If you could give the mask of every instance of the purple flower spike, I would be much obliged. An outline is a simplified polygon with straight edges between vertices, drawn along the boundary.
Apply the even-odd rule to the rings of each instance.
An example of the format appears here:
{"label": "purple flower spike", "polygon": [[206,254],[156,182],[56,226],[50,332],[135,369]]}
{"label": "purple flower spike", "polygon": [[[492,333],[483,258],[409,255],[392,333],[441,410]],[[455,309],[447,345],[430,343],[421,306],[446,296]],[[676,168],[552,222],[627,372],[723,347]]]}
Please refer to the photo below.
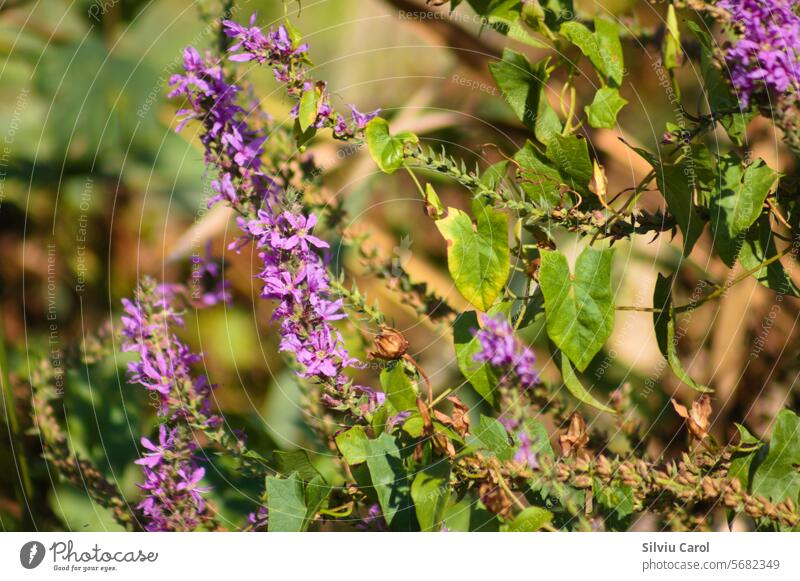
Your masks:
{"label": "purple flower spike", "polygon": [[482,315],[483,328],[474,332],[481,345],[481,350],[473,356],[476,361],[488,363],[502,372],[501,383],[505,385],[511,385],[515,383],[525,389],[533,388],[539,381],[539,376],[534,367],[535,361],[535,355],[529,348],[521,344],[515,336],[514,331],[509,322],[501,316],[493,317]]}

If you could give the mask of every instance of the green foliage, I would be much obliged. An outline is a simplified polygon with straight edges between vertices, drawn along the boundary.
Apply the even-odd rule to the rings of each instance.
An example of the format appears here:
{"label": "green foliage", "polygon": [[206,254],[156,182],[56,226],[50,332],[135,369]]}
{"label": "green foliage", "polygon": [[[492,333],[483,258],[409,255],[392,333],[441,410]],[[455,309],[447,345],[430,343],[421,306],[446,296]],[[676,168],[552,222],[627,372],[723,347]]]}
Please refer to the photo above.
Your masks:
{"label": "green foliage", "polygon": [[686,385],[699,392],[709,392],[714,391],[706,386],[697,383],[684,369],[677,351],[678,339],[676,335],[676,322],[672,302],[672,295],[673,277],[666,277],[659,274],[655,285],[653,302],[654,307],[662,310],[653,314],[654,322],[654,328],[659,347],[667,360],[673,373]]}
{"label": "green foliage", "polygon": [[587,140],[574,135],[559,135],[554,136],[547,144],[546,149],[547,157],[561,177],[561,183],[578,192],[587,199],[589,195],[588,185],[592,178],[593,165],[589,156]]}
{"label": "green foliage", "polygon": [[403,154],[406,144],[415,144],[419,142],[417,136],[410,132],[404,131],[394,135],[390,133],[388,121],[379,117],[375,117],[366,126],[366,138],[369,152],[372,158],[381,170],[388,174],[392,174],[403,165]]}
{"label": "green foliage", "polygon": [[464,298],[480,310],[485,311],[491,307],[502,291],[508,278],[510,263],[510,255],[508,239],[508,216],[485,205],[476,200],[472,203],[476,221],[474,225],[467,214],[456,208],[448,208],[448,216],[436,222],[437,227],[447,242],[448,269],[457,288]]}
{"label": "green foliage", "polygon": [[501,61],[490,63],[489,69],[503,97],[520,120],[535,133],[536,138],[543,143],[549,142],[553,135],[561,132],[562,124],[555,112],[549,104],[545,93],[546,83],[549,75],[546,60],[533,67],[527,57],[510,49],[504,49]]}
{"label": "green foliage", "polygon": [[797,503],[800,493],[800,441],[800,418],[792,411],[785,409],[779,412],[774,425],[766,456],[757,468],[753,477],[752,486],[753,493],[765,496],[774,502],[779,502],[787,498]]}
{"label": "green foliage", "polygon": [[427,467],[416,474],[412,483],[410,491],[411,497],[414,503],[415,512],[420,529],[424,532],[441,530],[444,513],[450,498],[450,466],[446,460],[441,460]]}
{"label": "green foliage", "polygon": [[506,527],[507,532],[536,532],[550,525],[554,515],[549,511],[543,508],[534,506],[530,506],[521,511]]}
{"label": "green foliage", "polygon": [[381,372],[380,379],[383,389],[389,401],[397,411],[410,410],[416,410],[416,404],[417,394],[413,383],[404,368],[402,362],[398,362]]}
{"label": "green foliage", "polygon": [[376,440],[370,440],[368,446],[369,455],[366,460],[372,486],[387,524],[399,530],[412,530],[412,517],[410,485],[397,440],[388,434],[383,432]]}
{"label": "green foliage", "polygon": [[624,61],[617,23],[601,18],[596,18],[594,22],[595,30],[591,31],[584,25],[576,21],[564,22],[559,29],[559,33],[580,49],[583,54],[587,57],[597,71],[601,79],[614,86],[621,86],[624,70]]}
{"label": "green foliage", "polygon": [[300,129],[304,132],[308,130],[316,121],[318,111],[320,94],[319,90],[316,86],[303,92],[299,105],[297,121],[298,120]]}
{"label": "green foliage", "polygon": [[590,126],[597,128],[606,128],[610,129],[615,127],[619,111],[627,104],[627,100],[620,96],[618,89],[610,87],[605,87],[598,90],[591,105],[587,106],[585,109]]}
{"label": "green foliage", "polygon": [[456,318],[453,328],[454,346],[458,365],[461,372],[477,393],[492,406],[496,400],[495,393],[497,382],[497,377],[491,365],[475,361],[473,356],[481,350],[480,342],[471,332],[479,327],[477,315],[473,310],[461,314]]}
{"label": "green foliage", "polygon": [[266,484],[267,504],[269,517],[268,528],[269,532],[298,532],[306,530],[313,519],[326,500],[330,492],[330,488],[321,477],[317,476],[306,484],[296,472],[285,478],[270,476],[266,477]]}
{"label": "green foliage", "polygon": [[559,366],[564,384],[569,392],[579,401],[602,411],[611,413],[615,413],[613,409],[598,402],[583,385],[577,376],[569,360],[559,352],[555,354],[555,359],[560,362]]}
{"label": "green foliage", "polygon": [[614,307],[611,281],[612,249],[596,250],[587,246],[576,260],[574,276],[570,272],[566,257],[558,251],[542,251],[540,274],[540,286],[544,296],[548,335],[560,350],[574,363],[578,370],[583,371],[602,347],[612,332],[614,321]]}
{"label": "green foliage", "polygon": [[481,415],[479,424],[473,431],[476,446],[489,452],[499,460],[504,461],[511,460],[514,455],[514,448],[511,443],[509,435],[502,423],[497,419]]}

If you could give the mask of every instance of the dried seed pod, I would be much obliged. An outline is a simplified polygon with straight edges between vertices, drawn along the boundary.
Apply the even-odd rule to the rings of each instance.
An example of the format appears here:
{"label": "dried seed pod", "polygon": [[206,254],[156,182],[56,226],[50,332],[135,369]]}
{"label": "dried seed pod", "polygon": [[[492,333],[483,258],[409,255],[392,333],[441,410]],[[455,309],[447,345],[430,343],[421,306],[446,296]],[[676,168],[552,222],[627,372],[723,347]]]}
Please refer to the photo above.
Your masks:
{"label": "dried seed pod", "polygon": [[410,344],[399,331],[390,327],[384,327],[376,336],[374,340],[375,350],[368,353],[371,358],[389,361],[402,358],[405,354]]}

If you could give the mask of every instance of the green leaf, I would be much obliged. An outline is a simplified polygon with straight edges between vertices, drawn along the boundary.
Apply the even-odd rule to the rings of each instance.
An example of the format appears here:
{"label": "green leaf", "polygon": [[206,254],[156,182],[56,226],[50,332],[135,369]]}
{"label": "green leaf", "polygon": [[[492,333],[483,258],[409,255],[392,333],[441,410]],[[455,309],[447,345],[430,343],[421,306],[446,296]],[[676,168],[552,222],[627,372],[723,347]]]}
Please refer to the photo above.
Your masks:
{"label": "green leaf", "polygon": [[756,116],[757,112],[755,108],[751,107],[743,111],[739,100],[733,92],[722,71],[716,66],[714,53],[716,42],[707,31],[701,29],[697,23],[689,20],[685,23],[699,39],[702,47],[700,60],[701,64],[701,72],[704,82],[705,97],[711,110],[717,113],[717,118],[727,133],[730,139],[737,145],[742,146],[747,124]]}
{"label": "green leaf", "polygon": [[593,176],[593,167],[589,155],[587,141],[575,135],[554,135],[546,147],[547,158],[551,161],[561,177],[563,183],[572,189],[588,197],[588,186]]}
{"label": "green leaf", "polygon": [[490,364],[474,361],[474,355],[482,349],[480,343],[471,331],[479,328],[477,314],[472,310],[459,315],[454,322],[453,330],[456,358],[460,371],[480,396],[493,406],[495,402],[495,390],[497,385],[496,376]]}
{"label": "green leaf", "polygon": [[510,443],[508,433],[503,425],[499,420],[486,416],[481,415],[478,427],[473,430],[473,436],[480,447],[489,451],[501,461],[507,461],[513,459],[514,453],[514,448]]}
{"label": "green leaf", "polygon": [[410,509],[411,501],[407,474],[404,468],[400,451],[394,438],[387,433],[383,433],[375,440],[369,441],[369,455],[367,459],[367,465],[372,483],[385,520],[391,527],[396,517],[400,517],[396,525],[401,530],[410,530]]}
{"label": "green leaf", "polygon": [[552,522],[553,516],[551,512],[543,508],[534,506],[530,506],[521,511],[507,526],[507,532],[536,532],[547,526]]}
{"label": "green leaf", "polygon": [[583,385],[575,373],[570,361],[559,352],[553,356],[558,360],[560,360],[559,365],[564,383],[570,393],[581,402],[606,412],[614,414],[615,410],[598,402]]}
{"label": "green leaf", "polygon": [[316,515],[324,506],[332,490],[331,485],[330,487],[320,475],[306,484],[305,491],[305,503],[307,508],[303,526],[303,530],[306,530]]}
{"label": "green leaf", "polygon": [[691,388],[699,392],[706,393],[712,393],[713,389],[697,383],[684,369],[677,351],[677,346],[678,342],[675,335],[675,317],[670,313],[667,322],[667,359],[671,369],[679,380]]}
{"label": "green leaf", "polygon": [[632,487],[626,485],[610,486],[602,482],[597,479],[593,479],[593,493],[599,504],[608,510],[613,511],[618,518],[623,518],[633,513],[635,500]]}
{"label": "green leaf", "polygon": [[351,465],[355,465],[365,462],[369,456],[369,440],[364,430],[363,426],[354,426],[348,430],[340,433],[335,438],[337,446],[344,459]]}
{"label": "green leaf", "polygon": [[653,304],[654,308],[661,309],[661,312],[653,313],[654,328],[660,351],[667,360],[673,372],[683,383],[699,392],[709,392],[714,391],[694,381],[684,369],[677,351],[677,340],[675,334],[675,318],[672,307],[672,290],[674,275],[668,277],[658,274],[654,292]]}
{"label": "green leaf", "polygon": [[524,422],[525,429],[531,439],[531,451],[539,456],[545,456],[554,457],[554,452],[550,442],[548,430],[541,421],[531,418],[527,418]]}
{"label": "green leaf", "polygon": [[663,356],[667,359],[669,350],[668,341],[668,322],[672,316],[671,311],[672,302],[671,293],[673,283],[674,275],[668,276],[664,276],[659,273],[657,276],[653,298],[653,307],[661,312],[653,312],[653,318],[654,330],[659,348]]}
{"label": "green leaf", "polygon": [[318,112],[319,96],[319,92],[316,85],[309,90],[304,91],[301,97],[299,106],[297,119],[299,123],[300,129],[304,132],[310,127],[315,124]]}
{"label": "green leaf", "polygon": [[658,187],[665,199],[669,210],[675,218],[680,228],[684,238],[684,256],[688,256],[697,240],[702,233],[704,224],[697,211],[693,202],[695,185],[690,178],[694,174],[693,169],[684,161],[674,164],[664,164],[654,155],[640,148],[633,149],[649,162],[654,169]]}
{"label": "green leaf", "polygon": [[380,377],[381,384],[388,399],[397,411],[413,410],[417,409],[416,402],[417,396],[415,388],[413,383],[406,373],[403,364],[397,361],[397,363],[381,372]]}
{"label": "green leaf", "polygon": [[598,39],[598,50],[604,66],[603,69],[609,80],[613,82],[616,86],[620,86],[622,82],[624,73],[624,63],[622,47],[620,39],[620,31],[616,22],[602,18],[594,18],[595,34]]}
{"label": "green leaf", "polygon": [[389,175],[402,166],[404,147],[406,143],[418,143],[418,139],[412,132],[401,132],[396,135],[390,135],[388,122],[384,118],[376,117],[366,125],[366,136],[368,148],[371,156],[380,169]]}
{"label": "green leaf", "polygon": [[514,160],[518,163],[521,169],[521,187],[525,193],[528,200],[538,207],[546,209],[551,209],[561,203],[562,199],[559,189],[562,179],[560,173],[551,165],[544,155],[540,154],[534,145],[529,141],[514,156]]}
{"label": "green leaf", "polygon": [[778,252],[776,247],[768,213],[764,213],[758,219],[754,225],[749,229],[739,250],[738,259],[743,268],[747,271],[754,270],[753,276],[763,285],[780,294],[795,297],[800,296],[800,291],[779,261],[774,261],[765,266],[760,266],[767,260],[774,257]]}
{"label": "green leaf", "polygon": [[784,409],[779,412],[774,425],[767,454],[764,460],[755,471],[752,490],[754,494],[765,496],[773,502],[779,502],[787,498],[796,503],[800,492],[800,419],[792,410]]}
{"label": "green leaf", "polygon": [[303,480],[309,481],[321,475],[311,463],[308,453],[304,450],[297,450],[288,452],[276,450],[274,453],[275,460],[278,470],[283,474],[297,473]]}
{"label": "green leaf", "polygon": [[416,475],[411,486],[410,492],[415,508],[415,512],[422,532],[435,532],[441,529],[443,516],[450,497],[450,488],[449,484],[450,466],[446,460],[441,460],[436,463],[425,468]]}
{"label": "green leaf", "polygon": [[762,442],[750,433],[745,426],[737,423],[736,426],[740,436],[739,449],[733,453],[728,474],[728,478],[737,478],[740,482],[744,490],[750,490],[751,473],[753,468],[757,467],[758,463],[758,459],[764,446]]}
{"label": "green leaf", "polygon": [[544,90],[548,77],[546,62],[533,67],[527,57],[510,49],[504,49],[501,61],[489,64],[490,71],[504,98],[519,119],[528,127],[534,130],[536,137],[543,143],[547,143],[553,134],[560,133],[562,126],[557,115],[548,102]]}
{"label": "green leaf", "polygon": [[510,263],[510,254],[508,238],[508,216],[476,201],[472,204],[476,218],[475,227],[468,215],[457,208],[449,208],[447,217],[437,221],[436,225],[447,242],[448,268],[457,288],[464,298],[480,310],[485,311],[491,306],[502,291],[508,278]]}
{"label": "green leaf", "polygon": [[307,509],[305,503],[302,482],[297,474],[294,473],[284,479],[272,476],[266,478],[267,505],[269,515],[268,528],[269,532],[298,532],[302,530],[306,519]]}
{"label": "green leaf", "polygon": [[611,286],[611,270],[613,249],[597,250],[587,246],[576,261],[574,277],[570,272],[566,257],[557,251],[541,251],[540,287],[544,295],[547,333],[560,350],[573,362],[580,371],[585,370],[591,360],[602,347],[612,332],[614,321],[613,292]]}
{"label": "green leaf", "polygon": [[590,31],[586,26],[576,21],[564,22],[558,31],[573,44],[578,47],[589,60],[602,77],[617,87],[621,84],[624,72],[624,65],[622,49],[617,26],[613,21],[598,18],[594,20],[595,32]]}
{"label": "green leaf", "polygon": [[429,209],[429,214],[436,219],[439,219],[445,215],[445,209],[438,195],[433,187],[430,183],[426,183],[425,190],[425,201]]}
{"label": "green leaf", "polygon": [[[747,231],[762,213],[764,203],[768,195],[777,183],[779,176],[761,159],[747,166],[743,165],[740,159],[733,153],[720,160],[719,167],[720,174],[712,194],[711,205],[712,226],[715,234],[719,234],[719,240],[726,242],[734,240],[741,234]],[[730,259],[730,252],[727,246],[719,251],[722,257]],[[724,227],[725,232],[719,232]]]}
{"label": "green leaf", "polygon": [[677,340],[675,334],[675,319],[672,302],[672,290],[674,275],[668,277],[658,274],[654,291],[653,306],[662,311],[653,314],[654,328],[660,351],[667,360],[673,372],[683,383],[699,392],[712,392],[713,390],[694,381],[684,369],[677,351]]}
{"label": "green leaf", "polygon": [[606,128],[611,129],[615,127],[618,113],[628,102],[620,96],[618,89],[609,87],[605,87],[597,91],[591,105],[587,106],[585,109],[589,123],[592,127],[599,128]]}
{"label": "green leaf", "polygon": [[679,67],[682,60],[683,55],[680,42],[680,32],[675,9],[673,4],[669,4],[666,22],[666,28],[662,48],[662,55],[664,67],[670,70]]}
{"label": "green leaf", "polygon": [[459,502],[452,504],[446,509],[444,518],[445,524],[449,531],[462,532],[495,532],[499,530],[500,523],[496,516],[487,510],[482,504],[477,496],[468,492]]}

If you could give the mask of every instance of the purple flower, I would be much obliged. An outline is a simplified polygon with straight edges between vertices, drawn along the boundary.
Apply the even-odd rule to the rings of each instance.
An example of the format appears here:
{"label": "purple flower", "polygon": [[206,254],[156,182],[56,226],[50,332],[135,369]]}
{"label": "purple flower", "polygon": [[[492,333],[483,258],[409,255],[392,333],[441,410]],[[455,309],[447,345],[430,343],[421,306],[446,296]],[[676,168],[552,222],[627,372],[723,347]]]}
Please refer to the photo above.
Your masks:
{"label": "purple flower", "polygon": [[519,448],[514,457],[515,462],[526,465],[530,469],[534,470],[538,468],[538,461],[537,456],[532,447],[533,442],[528,433],[524,431],[520,431],[517,435],[517,439],[519,440]]}
{"label": "purple flower", "polygon": [[351,110],[351,116],[355,125],[359,129],[364,129],[369,121],[378,116],[380,112],[380,109],[377,109],[372,112],[368,113],[362,113],[358,111],[355,105],[351,104],[349,106]]}
{"label": "purple flower", "polygon": [[730,71],[730,78],[743,106],[747,107],[751,100],[771,94],[778,96],[787,92],[796,93],[800,87],[800,17],[796,11],[796,2],[791,0],[774,0],[767,2],[760,0],[721,0],[717,5],[730,13],[733,26],[739,34],[738,39],[725,48],[725,59]]}
{"label": "purple flower", "polygon": [[503,374],[499,381],[505,385],[511,385],[515,383],[525,389],[531,388],[539,382],[539,376],[534,367],[535,361],[535,355],[529,348],[521,344],[515,336],[514,331],[509,322],[503,316],[491,317],[482,314],[483,329],[473,331],[481,346],[481,350],[475,354],[474,359],[480,362],[488,363],[499,370]]}
{"label": "purple flower", "polygon": [[166,422],[159,426],[158,444],[146,437],[141,438],[141,443],[146,452],[135,462],[142,467],[144,482],[138,486],[146,493],[138,506],[146,518],[145,529],[155,531],[194,530],[209,518],[204,513],[205,504],[200,494],[207,490],[197,485],[204,472],[194,455],[197,446],[190,426],[205,425],[212,429],[220,425],[222,419],[211,412],[210,397],[212,387],[204,376],[194,374],[192,368],[202,357],[194,353],[173,334],[172,327],[182,325],[183,321],[176,313],[173,303],[176,297],[171,288],[145,279],[137,290],[135,301],[124,300],[123,335],[123,351],[138,353],[138,358],[129,364],[130,375],[129,380],[157,393],[159,402],[159,414]]}

